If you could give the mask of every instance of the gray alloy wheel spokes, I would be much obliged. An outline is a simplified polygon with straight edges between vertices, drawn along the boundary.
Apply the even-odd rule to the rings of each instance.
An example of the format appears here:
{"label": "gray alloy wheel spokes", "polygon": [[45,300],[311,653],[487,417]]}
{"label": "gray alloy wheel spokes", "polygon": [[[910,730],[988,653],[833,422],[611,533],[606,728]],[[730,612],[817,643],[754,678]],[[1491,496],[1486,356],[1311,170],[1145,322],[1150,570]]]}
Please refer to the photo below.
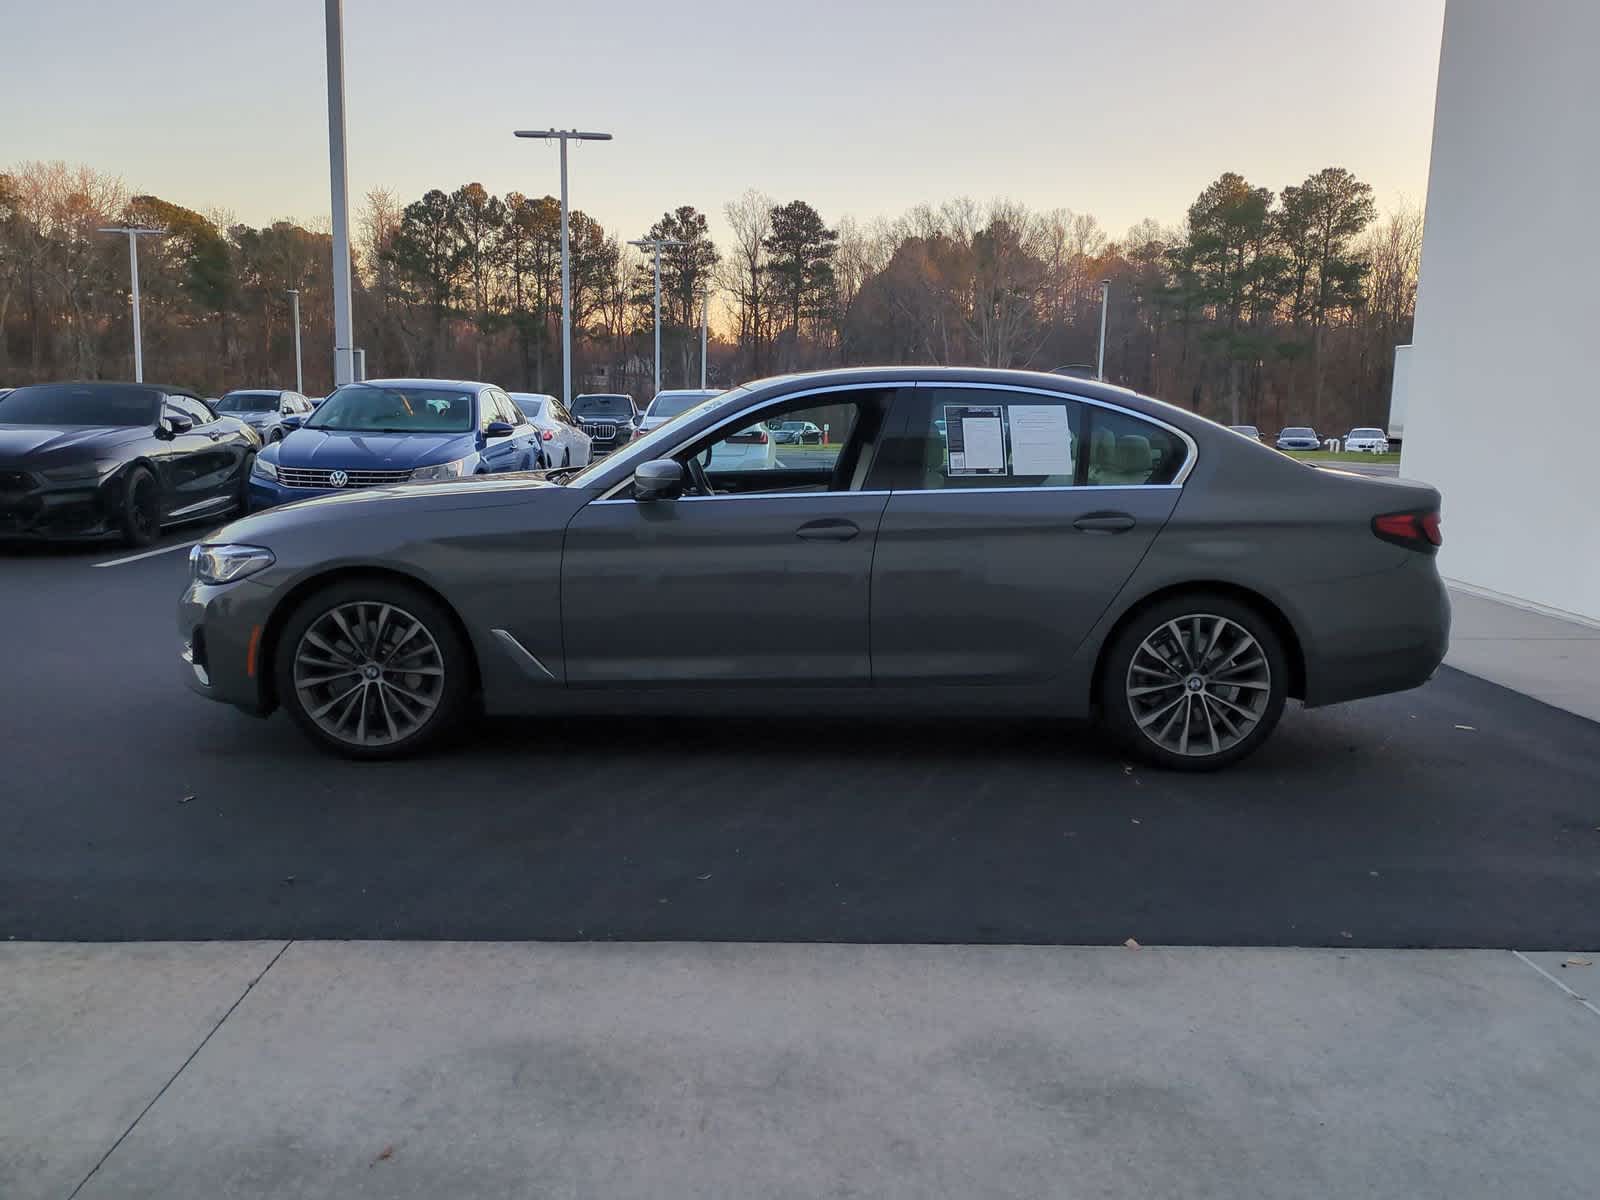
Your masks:
{"label": "gray alloy wheel spokes", "polygon": [[1125,683],[1126,700],[1138,729],[1158,747],[1185,757],[1205,757],[1227,751],[1250,735],[1266,713],[1272,690],[1271,667],[1260,644],[1244,627],[1227,618],[1212,614],[1189,614],[1163,623],[1142,641],[1132,658]]}
{"label": "gray alloy wheel spokes", "polygon": [[302,706],[318,727],[337,740],[356,746],[383,746],[402,741],[424,726],[437,710],[443,695],[444,660],[435,638],[418,618],[391,604],[376,600],[345,602],[321,614],[302,634],[293,659],[293,683]]}

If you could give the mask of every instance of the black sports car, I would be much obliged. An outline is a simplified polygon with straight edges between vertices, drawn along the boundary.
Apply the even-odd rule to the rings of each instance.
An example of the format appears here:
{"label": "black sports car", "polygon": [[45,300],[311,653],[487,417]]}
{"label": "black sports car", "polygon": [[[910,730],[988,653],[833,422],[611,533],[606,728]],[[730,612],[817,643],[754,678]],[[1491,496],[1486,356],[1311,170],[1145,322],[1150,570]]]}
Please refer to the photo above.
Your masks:
{"label": "black sports car", "polygon": [[147,545],[167,526],[244,511],[247,483],[260,438],[243,420],[218,414],[187,390],[144,384],[80,382],[23,386],[0,398],[0,538],[64,539],[120,536],[133,546]]}

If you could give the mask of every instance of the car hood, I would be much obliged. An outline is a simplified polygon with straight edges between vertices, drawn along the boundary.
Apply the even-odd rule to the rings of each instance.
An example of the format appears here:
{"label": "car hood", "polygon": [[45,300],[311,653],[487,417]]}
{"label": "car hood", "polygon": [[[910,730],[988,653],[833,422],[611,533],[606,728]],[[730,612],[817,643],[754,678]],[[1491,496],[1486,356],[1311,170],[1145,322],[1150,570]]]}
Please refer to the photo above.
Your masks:
{"label": "car hood", "polygon": [[151,436],[151,431],[142,427],[113,426],[107,427],[50,427],[0,424],[0,464],[22,466],[53,462],[67,463],[90,458],[115,448]]}
{"label": "car hood", "polygon": [[433,465],[466,457],[477,447],[474,433],[398,433],[394,434],[300,429],[289,433],[280,444],[276,460],[279,466],[306,469],[402,469]]}
{"label": "car hood", "polygon": [[325,494],[268,509],[230,523],[205,540],[270,545],[273,536],[331,522],[404,521],[407,513],[496,507],[508,504],[539,502],[545,494],[571,496],[570,490],[535,472],[511,472],[443,481],[368,488],[348,492]]}

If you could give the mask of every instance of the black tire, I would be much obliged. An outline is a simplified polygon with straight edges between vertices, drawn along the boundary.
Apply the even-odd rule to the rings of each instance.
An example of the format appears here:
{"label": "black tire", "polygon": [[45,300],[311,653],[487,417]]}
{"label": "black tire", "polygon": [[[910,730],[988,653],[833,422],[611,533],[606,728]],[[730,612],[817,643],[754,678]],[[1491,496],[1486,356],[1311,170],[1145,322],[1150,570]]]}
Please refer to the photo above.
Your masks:
{"label": "black tire", "polygon": [[[1290,674],[1286,651],[1271,622],[1256,608],[1219,593],[1198,591],[1168,597],[1135,613],[1104,650],[1099,698],[1102,720],[1130,752],[1149,763],[1175,770],[1208,771],[1231,765],[1253,753],[1270,735],[1281,717],[1287,697]],[[1198,665],[1187,648],[1211,638],[1215,619],[1224,623],[1214,648],[1199,646]],[[1233,634],[1241,630],[1260,650],[1261,669],[1245,671],[1256,659],[1244,637]],[[1159,659],[1165,659],[1167,675],[1158,671]],[[1243,713],[1248,712],[1255,723],[1247,728]],[[1173,741],[1184,747],[1199,746],[1181,754]],[[1241,734],[1235,738],[1228,732],[1230,724]],[[1129,695],[1134,686],[1148,695]],[[1233,659],[1231,647],[1243,647]]]}
{"label": "black tire", "polygon": [[[414,586],[389,578],[353,578],[334,583],[308,596],[296,608],[281,631],[274,652],[273,671],[278,700],[310,739],[324,750],[349,758],[372,761],[410,756],[436,743],[455,729],[467,711],[472,691],[473,666],[470,651],[451,614],[431,595]],[[344,740],[326,731],[308,709],[295,680],[295,659],[307,631],[337,608],[352,604],[392,606],[420,622],[438,649],[443,671],[433,713],[403,738],[374,745]],[[367,703],[364,691],[360,702]]]}
{"label": "black tire", "polygon": [[161,500],[158,482],[150,470],[140,465],[129,471],[124,484],[120,525],[123,538],[128,546],[138,548],[150,545],[159,537],[161,529]]}
{"label": "black tire", "polygon": [[281,429],[276,428],[269,432],[266,444],[271,445],[280,442],[284,436]]}
{"label": "black tire", "polygon": [[250,511],[249,482],[257,454],[248,451],[243,462],[238,485],[237,505],[239,515],[247,515]]}

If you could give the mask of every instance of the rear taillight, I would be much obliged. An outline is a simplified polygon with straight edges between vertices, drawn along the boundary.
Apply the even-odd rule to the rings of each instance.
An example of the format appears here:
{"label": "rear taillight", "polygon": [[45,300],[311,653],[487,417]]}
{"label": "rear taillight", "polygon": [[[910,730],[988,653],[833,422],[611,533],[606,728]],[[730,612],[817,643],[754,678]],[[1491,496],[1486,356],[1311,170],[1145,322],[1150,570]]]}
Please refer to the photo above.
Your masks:
{"label": "rear taillight", "polygon": [[764,431],[754,430],[747,430],[731,436],[726,439],[729,444],[762,445],[768,444],[768,436]]}
{"label": "rear taillight", "polygon": [[554,434],[553,430],[547,429],[541,430],[541,438],[545,441],[550,441],[554,439]]}
{"label": "rear taillight", "polygon": [[1381,539],[1416,550],[1429,550],[1441,546],[1440,513],[1431,511],[1386,514],[1375,517],[1372,523],[1373,532]]}

